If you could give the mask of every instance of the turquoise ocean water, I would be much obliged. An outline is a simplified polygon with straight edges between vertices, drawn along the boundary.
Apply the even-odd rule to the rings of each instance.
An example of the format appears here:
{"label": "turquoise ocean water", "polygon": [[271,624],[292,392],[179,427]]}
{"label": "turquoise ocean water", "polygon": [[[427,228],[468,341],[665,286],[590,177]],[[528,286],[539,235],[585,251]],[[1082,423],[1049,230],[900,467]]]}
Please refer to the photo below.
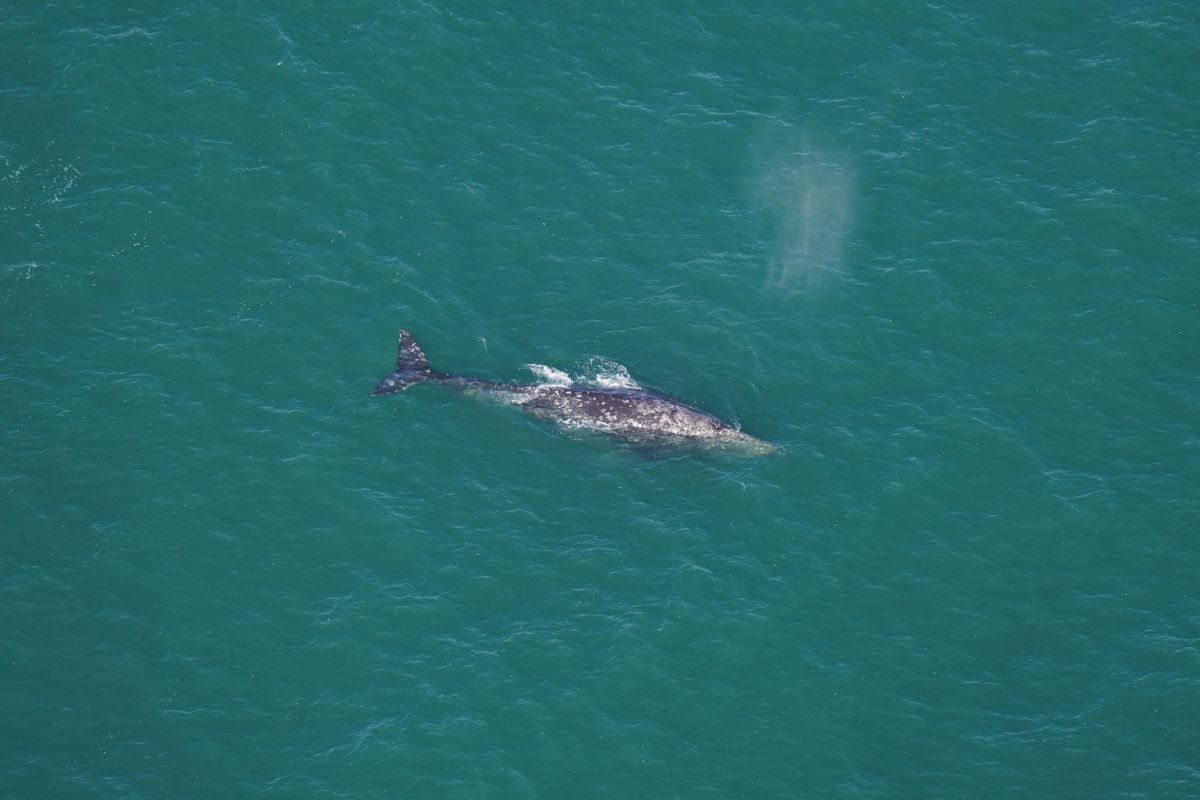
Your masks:
{"label": "turquoise ocean water", "polygon": [[[1192,2],[608,4],[194,3],[180,5],[2,3],[0,8],[0,796],[17,798],[1200,798],[1200,78],[1200,9]],[[646,452],[556,430],[513,411],[425,385],[386,399],[367,396],[393,363],[397,327],[413,330],[438,369],[500,380],[533,381],[529,363],[584,376],[627,373],[780,445],[775,456]]]}

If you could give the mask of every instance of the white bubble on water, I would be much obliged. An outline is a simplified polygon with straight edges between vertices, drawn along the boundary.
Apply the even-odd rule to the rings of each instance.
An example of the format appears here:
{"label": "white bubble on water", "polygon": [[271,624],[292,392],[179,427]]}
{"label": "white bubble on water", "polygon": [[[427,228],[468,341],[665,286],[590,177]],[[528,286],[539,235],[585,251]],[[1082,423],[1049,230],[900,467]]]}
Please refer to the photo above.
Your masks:
{"label": "white bubble on water", "polygon": [[593,356],[587,360],[580,370],[580,382],[592,386],[609,389],[640,389],[640,385],[632,377],[625,366],[619,363],[603,357]]}
{"label": "white bubble on water", "polygon": [[525,367],[531,371],[544,385],[557,386],[570,386],[573,382],[569,374],[563,371],[545,365],[537,364],[526,364]]}

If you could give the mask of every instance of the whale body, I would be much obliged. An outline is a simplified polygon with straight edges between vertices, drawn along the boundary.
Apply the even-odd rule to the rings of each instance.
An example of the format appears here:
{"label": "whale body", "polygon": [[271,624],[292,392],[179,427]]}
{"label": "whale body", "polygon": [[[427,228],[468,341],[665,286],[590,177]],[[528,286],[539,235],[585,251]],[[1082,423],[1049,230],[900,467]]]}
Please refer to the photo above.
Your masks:
{"label": "whale body", "polygon": [[690,445],[731,448],[753,454],[766,453],[774,450],[774,445],[742,432],[737,426],[660,394],[640,388],[610,388],[579,385],[504,384],[434,371],[417,340],[407,330],[400,330],[396,369],[376,385],[372,395],[385,395],[401,392],[418,383],[434,383],[471,394],[480,394],[503,403],[514,405],[536,417],[551,421],[567,428],[595,432],[628,442],[669,446]]}

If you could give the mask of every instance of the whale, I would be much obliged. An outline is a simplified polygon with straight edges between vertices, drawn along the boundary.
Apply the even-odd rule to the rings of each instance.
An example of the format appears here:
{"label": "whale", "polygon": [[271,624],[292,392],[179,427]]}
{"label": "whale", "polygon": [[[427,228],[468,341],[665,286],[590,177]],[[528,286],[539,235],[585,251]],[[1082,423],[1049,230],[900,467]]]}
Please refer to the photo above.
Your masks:
{"label": "whale", "polygon": [[380,381],[370,394],[377,396],[400,393],[415,385],[431,383],[517,407],[535,417],[569,429],[599,434],[631,444],[671,447],[689,446],[727,449],[755,455],[773,452],[775,445],[744,432],[737,426],[657,392],[638,387],[604,387],[579,384],[509,384],[438,372],[433,369],[421,346],[409,331],[400,329],[396,369]]}

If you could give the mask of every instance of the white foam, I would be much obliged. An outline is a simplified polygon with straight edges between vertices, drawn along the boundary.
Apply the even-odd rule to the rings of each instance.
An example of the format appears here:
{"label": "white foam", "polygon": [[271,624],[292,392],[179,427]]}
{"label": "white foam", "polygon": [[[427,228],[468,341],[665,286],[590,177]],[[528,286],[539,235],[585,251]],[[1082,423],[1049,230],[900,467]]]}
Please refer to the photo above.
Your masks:
{"label": "white foam", "polygon": [[541,364],[528,364],[524,365],[539,379],[539,385],[554,387],[581,386],[608,389],[642,389],[641,385],[634,380],[624,366],[611,360],[599,357],[591,357],[573,375],[561,370]]}
{"label": "white foam", "polygon": [[545,365],[537,364],[526,364],[525,367],[529,370],[546,385],[555,386],[570,386],[574,382],[569,374],[563,371]]}
{"label": "white foam", "polygon": [[643,388],[630,375],[627,369],[619,363],[600,357],[591,357],[584,366],[585,373],[581,380],[585,384],[601,388],[616,389],[638,389]]}

